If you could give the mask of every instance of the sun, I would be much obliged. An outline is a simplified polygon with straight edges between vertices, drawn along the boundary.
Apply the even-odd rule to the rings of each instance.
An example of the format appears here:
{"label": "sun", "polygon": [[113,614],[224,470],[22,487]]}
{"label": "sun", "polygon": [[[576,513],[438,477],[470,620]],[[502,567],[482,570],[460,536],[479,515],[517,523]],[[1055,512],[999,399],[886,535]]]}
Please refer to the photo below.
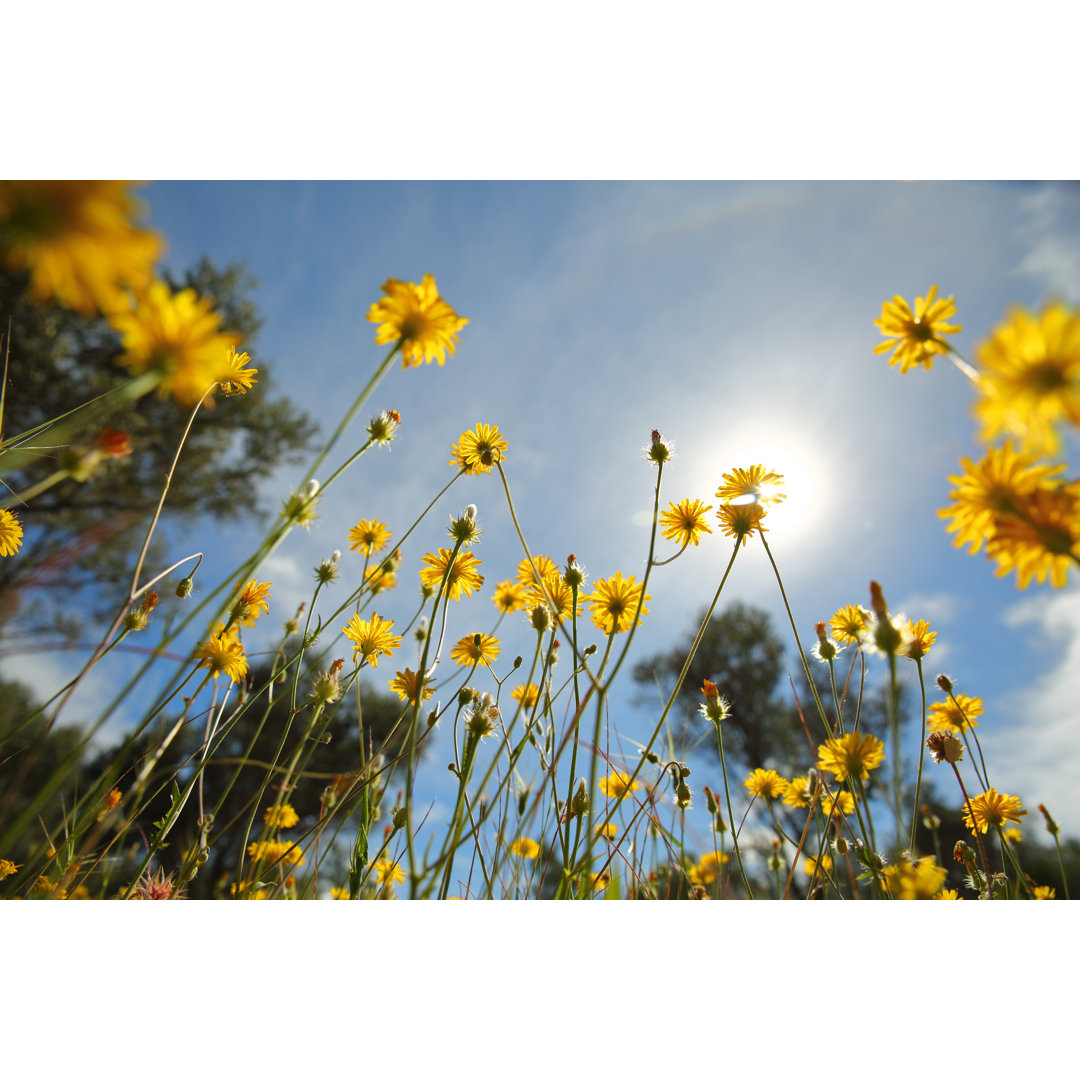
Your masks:
{"label": "sun", "polygon": [[783,480],[778,490],[786,497],[782,502],[768,507],[767,524],[771,543],[781,539],[785,547],[793,540],[804,540],[825,527],[827,506],[824,458],[810,437],[800,433],[797,421],[789,426],[771,418],[767,424],[755,424],[726,430],[706,445],[704,457],[709,466],[695,468],[694,477],[697,485],[708,489],[709,501],[716,503],[715,493],[720,484],[722,473],[759,464],[782,475]]}

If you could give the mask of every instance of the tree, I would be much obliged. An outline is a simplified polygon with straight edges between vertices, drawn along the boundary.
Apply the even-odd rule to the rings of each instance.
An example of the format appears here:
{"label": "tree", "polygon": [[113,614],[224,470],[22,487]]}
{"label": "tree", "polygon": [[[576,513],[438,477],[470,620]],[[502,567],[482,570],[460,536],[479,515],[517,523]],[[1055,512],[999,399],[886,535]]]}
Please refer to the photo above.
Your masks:
{"label": "tree", "polygon": [[[189,416],[171,401],[150,394],[103,422],[128,434],[134,451],[128,456],[102,462],[82,483],[69,477],[37,496],[24,508],[15,503],[26,533],[18,557],[0,560],[0,623],[19,610],[21,638],[32,632],[78,632],[77,606],[94,615],[114,610],[118,594],[156,503]],[[170,286],[194,288],[199,294],[213,296],[226,330],[242,334],[260,379],[249,394],[229,398],[199,411],[169,491],[162,520],[162,531],[190,528],[201,516],[223,521],[260,517],[259,483],[284,462],[296,460],[315,434],[316,425],[285,398],[273,396],[273,381],[252,348],[262,323],[251,294],[257,284],[241,263],[218,268],[205,258]],[[87,318],[60,306],[36,304],[27,294],[27,275],[0,269],[0,328],[6,333],[10,316],[10,351],[2,430],[7,438],[48,421],[115,387],[122,379],[119,338],[103,318]],[[41,481],[56,470],[66,447],[50,447],[35,465],[2,476],[6,497]],[[96,430],[88,430],[85,445],[92,443]],[[46,431],[35,442],[49,445]]]}
{"label": "tree", "polygon": [[[807,745],[796,713],[777,693],[785,671],[783,646],[773,631],[767,612],[738,602],[711,618],[674,704],[686,735],[712,735],[697,710],[701,702],[701,686],[707,678],[731,704],[731,714],[724,723],[724,754],[750,769],[771,767],[802,759]],[[633,675],[635,683],[656,686],[660,699],[665,701],[684,663],[696,633],[695,628],[678,647],[637,663]],[[702,738],[702,746],[714,754],[718,753],[715,738]]]}

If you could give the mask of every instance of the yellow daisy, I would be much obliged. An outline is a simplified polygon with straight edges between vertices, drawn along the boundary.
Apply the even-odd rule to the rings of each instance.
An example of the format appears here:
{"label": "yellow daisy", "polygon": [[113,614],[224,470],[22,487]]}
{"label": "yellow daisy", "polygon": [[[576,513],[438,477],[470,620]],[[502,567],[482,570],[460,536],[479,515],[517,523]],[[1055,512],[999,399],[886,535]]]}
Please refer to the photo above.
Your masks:
{"label": "yellow daisy", "polygon": [[996,562],[995,574],[1000,577],[1016,570],[1016,583],[1019,588],[1026,588],[1033,578],[1040,583],[1050,580],[1055,587],[1062,588],[1066,583],[1068,570],[1080,559],[1080,480],[1068,484],[1042,486],[1032,494],[1018,501],[1016,513],[999,515],[993,519],[993,534],[987,541],[987,556]]}
{"label": "yellow daisy", "polygon": [[757,768],[744,780],[744,785],[752,796],[760,796],[766,798],[775,798],[784,794],[788,784],[776,771]]}
{"label": "yellow daisy", "polygon": [[[213,301],[210,297],[199,298],[193,289],[185,289],[174,295],[165,283],[155,280],[138,300],[132,310],[111,314],[109,323],[121,334],[124,351],[118,362],[136,374],[153,371],[159,374],[158,392],[160,396],[171,396],[183,408],[192,408],[213,384],[223,378],[236,379],[236,371],[230,368],[230,350],[242,341],[238,334],[220,332],[222,315],[211,310]],[[205,405],[212,408],[212,398],[207,398]]]}
{"label": "yellow daisy", "polygon": [[489,472],[496,463],[504,459],[508,444],[497,427],[482,423],[478,423],[473,431],[467,431],[462,434],[454,449],[467,472]]}
{"label": "yellow daisy", "polygon": [[977,351],[981,377],[981,394],[974,409],[982,425],[980,440],[989,443],[1003,433],[1018,437],[1022,449],[1039,456],[1059,454],[1062,444],[1059,426],[1062,422],[1075,426],[1080,425],[1080,313],[1059,302],[1047,305],[1037,317],[1019,308],[1012,310],[1008,318]]}
{"label": "yellow daisy", "polygon": [[298,823],[299,816],[293,807],[288,803],[284,803],[279,806],[270,806],[265,808],[263,818],[264,823],[272,829],[289,829]]}
{"label": "yellow daisy", "polygon": [[471,666],[481,664],[490,667],[492,661],[497,658],[501,650],[501,645],[497,639],[491,635],[477,633],[460,639],[452,648],[450,655],[456,664],[462,666]]}
{"label": "yellow daisy", "polygon": [[818,749],[819,766],[832,772],[838,781],[845,781],[851,776],[856,776],[864,780],[868,778],[870,770],[876,768],[882,763],[884,756],[884,745],[881,740],[870,734],[852,732],[835,739],[830,739]]}
{"label": "yellow daisy", "polygon": [[470,594],[482,586],[484,579],[477,571],[480,561],[470,551],[460,551],[455,555],[452,550],[440,548],[437,555],[430,553],[425,554],[421,561],[426,565],[420,569],[419,574],[422,585],[433,592],[440,588],[445,577],[447,594],[453,601]]}
{"label": "yellow daisy", "polygon": [[452,356],[457,346],[457,334],[470,320],[458,316],[440,296],[433,275],[425,275],[420,285],[391,278],[380,287],[386,296],[371,306],[366,319],[379,325],[374,342],[379,345],[400,343],[404,369],[436,360],[439,366],[443,366],[447,352]]}
{"label": "yellow daisy", "polygon": [[541,849],[538,843],[530,838],[519,838],[510,845],[510,853],[515,856],[529,860],[534,860],[539,856]]}
{"label": "yellow daisy", "polygon": [[[244,588],[232,605],[231,613],[235,621],[245,626],[254,626],[260,614],[268,612],[271,582],[261,583],[252,579]],[[234,595],[240,588],[240,582],[233,589]]]}
{"label": "yellow daisy", "polygon": [[904,373],[916,364],[931,369],[934,356],[947,354],[950,347],[943,339],[944,335],[956,333],[962,330],[962,326],[954,326],[944,321],[955,314],[954,296],[936,300],[937,286],[933,284],[925,297],[916,297],[914,314],[905,299],[898,295],[883,304],[881,317],[874,322],[885,337],[893,339],[882,342],[875,347],[875,353],[881,353],[896,350],[890,358],[890,365],[900,364],[900,372]]}
{"label": "yellow daisy", "polygon": [[392,534],[386,525],[374,519],[362,519],[348,532],[348,540],[350,549],[367,556],[377,553],[385,548]]}
{"label": "yellow daisy", "polygon": [[364,663],[376,668],[380,654],[389,656],[401,645],[402,637],[391,633],[395,621],[385,619],[374,612],[369,620],[362,620],[358,614],[354,614],[347,625],[342,629],[344,636],[354,644],[353,663],[362,655]]}
{"label": "yellow daisy", "polygon": [[238,353],[230,346],[222,366],[222,371],[219,377],[219,385],[218,389],[222,396],[227,397],[246,394],[253,384],[257,382],[258,369],[246,367],[250,360],[249,355],[245,352]]}
{"label": "yellow daisy", "polygon": [[768,530],[761,524],[767,512],[762,505],[754,503],[741,504],[729,503],[721,506],[717,512],[717,517],[721,525],[723,534],[734,538],[745,546],[747,537],[756,529],[760,534]]}
{"label": "yellow daisy", "polygon": [[407,668],[403,671],[398,671],[394,679],[387,682],[391,689],[404,701],[416,704],[419,696],[422,692],[421,700],[428,700],[433,694],[435,689],[423,681],[420,673]]}
{"label": "yellow daisy", "polygon": [[993,787],[988,791],[972,799],[965,805],[963,813],[965,824],[973,832],[985,833],[992,828],[999,828],[1008,822],[1019,823],[1021,817],[1027,813],[1018,797],[998,793]]}
{"label": "yellow daisy", "polygon": [[985,709],[983,701],[979,698],[963,694],[955,694],[945,701],[931,704],[927,713],[930,732],[959,732],[979,725],[975,718],[983,713]]}
{"label": "yellow daisy", "polygon": [[970,552],[974,554],[995,535],[995,520],[1004,515],[1015,514],[1027,498],[1056,478],[1065,468],[1064,464],[1052,465],[1038,462],[1033,455],[1016,453],[1010,441],[1001,446],[990,448],[984,458],[976,465],[966,458],[961,459],[962,474],[948,477],[950,484],[956,485],[950,492],[951,506],[938,510],[938,516],[949,521],[945,531],[955,534],[953,542],[956,547],[970,546]]}
{"label": "yellow daisy", "polygon": [[384,884],[388,881],[392,883],[402,883],[405,879],[406,873],[398,864],[385,857],[378,860],[374,865],[378,884]]}
{"label": "yellow daisy", "polygon": [[141,206],[131,195],[129,182],[106,180],[79,181],[0,181],[0,256],[13,270],[30,272],[30,293],[39,303],[52,299],[84,315],[122,310],[128,302],[125,288],[141,291],[151,283],[153,265],[162,251],[163,243],[157,235],[134,226],[131,221]]}
{"label": "yellow daisy", "polygon": [[602,795],[608,798],[620,798],[625,794],[639,789],[641,785],[635,780],[631,782],[630,773],[615,771],[608,776],[600,778],[597,783]]}
{"label": "yellow daisy", "polygon": [[935,856],[927,856],[914,862],[902,858],[899,863],[884,867],[882,874],[887,891],[897,900],[928,900],[937,898],[947,874],[947,870],[937,865]]}
{"label": "yellow daisy", "polygon": [[518,684],[511,693],[512,698],[520,702],[523,708],[530,709],[536,704],[539,694],[539,687],[535,684],[530,683],[528,684]]}
{"label": "yellow daisy", "polygon": [[832,638],[841,644],[859,644],[867,621],[867,612],[858,605],[846,605],[833,615],[829,622]]}
{"label": "yellow daisy", "polygon": [[[646,593],[643,597],[643,584],[636,583],[634,575],[624,579],[619,571],[614,576],[596,581],[593,586],[593,590],[584,600],[591,609],[590,613],[595,626],[606,634],[627,632],[634,624],[635,616],[649,614],[643,603],[652,597]],[[642,623],[638,617],[637,626]]]}
{"label": "yellow daisy", "polygon": [[526,608],[526,594],[524,586],[508,579],[496,586],[492,601],[501,613],[509,614]]}
{"label": "yellow daisy", "polygon": [[218,624],[210,638],[198,646],[195,655],[200,661],[197,667],[210,669],[215,681],[223,672],[235,683],[242,682],[248,671],[248,663],[243,646],[237,635],[237,629],[234,625],[227,632],[223,624]]}
{"label": "yellow daisy", "polygon": [[16,554],[22,544],[23,531],[21,523],[15,514],[5,508],[0,508],[0,556],[10,556]]}
{"label": "yellow daisy", "polygon": [[690,544],[697,546],[702,535],[712,531],[705,521],[705,515],[713,506],[704,504],[699,500],[682,499],[679,503],[669,503],[669,509],[660,513],[661,537],[679,543],[684,547]]}
{"label": "yellow daisy", "polygon": [[765,507],[782,501],[787,497],[779,490],[784,476],[759,464],[744,469],[738,468],[722,475],[722,483],[716,493],[717,498],[736,505],[757,504]]}

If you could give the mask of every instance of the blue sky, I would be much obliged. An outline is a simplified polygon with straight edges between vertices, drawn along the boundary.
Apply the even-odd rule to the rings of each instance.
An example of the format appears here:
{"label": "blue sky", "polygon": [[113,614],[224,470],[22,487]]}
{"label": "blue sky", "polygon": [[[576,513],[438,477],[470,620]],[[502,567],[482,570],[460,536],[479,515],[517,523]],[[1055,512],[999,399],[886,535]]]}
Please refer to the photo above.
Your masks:
{"label": "blue sky", "polygon": [[[379,517],[399,536],[450,476],[449,445],[479,420],[498,425],[510,443],[506,469],[530,548],[561,561],[573,551],[592,577],[643,573],[654,473],[640,452],[654,427],[676,444],[661,503],[692,496],[711,504],[723,471],[761,462],[786,474],[788,502],[769,515],[770,538],[806,648],[813,642],[813,624],[849,602],[867,604],[870,579],[880,580],[893,610],[929,620],[940,636],[926,664],[929,679],[942,670],[988,706],[980,728],[994,784],[1034,805],[1044,801],[1067,829],[1080,834],[1080,745],[1071,704],[1080,693],[1080,605],[1075,588],[1018,590],[980,558],[953,549],[936,515],[961,455],[978,456],[967,381],[946,362],[902,376],[873,352],[882,302],[898,292],[911,300],[934,283],[957,299],[958,347],[968,357],[1012,302],[1035,306],[1050,294],[1080,300],[1080,202],[1076,188],[1059,184],[708,182],[672,183],[258,183],[155,183],[144,190],[151,224],[168,237],[167,265],[180,270],[205,253],[217,263],[242,260],[260,283],[255,297],[266,321],[253,354],[283,391],[330,430],[383,355],[365,316],[384,279],[434,275],[445,298],[470,321],[446,366],[391,371],[365,414],[396,407],[405,421],[391,451],[367,457],[332,490],[309,534],[297,529],[263,573],[273,581],[273,628],[311,595],[312,567],[338,547],[347,573],[360,563],[347,549],[346,532],[361,517]],[[485,534],[477,550],[487,582],[479,597],[454,605],[448,640],[492,628],[491,589],[521,558],[497,477],[463,478],[409,541],[399,588],[379,609],[402,622],[415,610],[419,556],[444,542],[448,515],[476,502]],[[650,580],[651,602],[632,659],[672,646],[711,597],[730,552],[729,542],[714,534]],[[738,599],[766,608],[786,643],[791,635],[765,553],[753,545],[740,555],[722,603]],[[532,646],[523,615],[500,627],[504,663]],[[256,533],[240,527],[226,532],[227,556],[206,568],[223,572],[253,545]],[[646,717],[625,705],[634,687],[626,680],[617,702],[622,734],[642,739]],[[267,486],[271,504],[286,496],[302,469]],[[693,776],[695,790],[719,779],[703,767]]]}
{"label": "blue sky", "polygon": [[[594,577],[642,572],[653,474],[640,452],[654,426],[676,444],[662,499],[712,498],[724,470],[762,461],[788,475],[788,504],[772,515],[770,536],[804,640],[843,603],[868,603],[868,581],[879,579],[893,608],[930,621],[939,634],[927,674],[945,671],[988,706],[981,730],[998,787],[1044,803],[1080,833],[1080,747],[1068,703],[1075,699],[1080,610],[1075,589],[1017,591],[1012,579],[996,580],[984,559],[953,550],[936,515],[961,455],[977,455],[967,381],[946,363],[902,376],[873,352],[881,303],[897,292],[911,299],[934,283],[957,298],[958,348],[969,357],[1012,302],[1036,306],[1050,294],[1080,300],[1080,200],[1075,186],[983,183],[241,183],[158,183],[145,190],[152,224],[169,237],[168,264],[180,268],[205,253],[218,262],[243,259],[261,284],[256,297],[267,320],[256,353],[295,402],[330,427],[381,356],[365,316],[383,280],[434,274],[444,297],[471,321],[447,366],[391,372],[371,405],[399,409],[406,423],[390,454],[363,462],[327,500],[310,535],[295,535],[274,564],[276,612],[282,615],[307,595],[310,567],[338,546],[358,517],[380,517],[399,533],[447,479],[449,445],[477,421],[498,424],[509,441],[508,472],[529,545],[561,561],[572,550]],[[494,477],[460,481],[407,550],[403,591],[413,586],[418,556],[439,543],[449,514],[475,501],[484,527],[485,596],[456,608],[452,638],[491,627],[490,585],[509,576],[520,554]],[[682,635],[715,587],[729,548],[716,536],[652,577],[650,612],[634,653],[646,656]],[[783,609],[763,553],[750,548],[740,558],[724,597],[762,605],[787,639]],[[405,618],[415,597],[395,597]],[[287,494],[291,478],[283,475],[273,497]]]}

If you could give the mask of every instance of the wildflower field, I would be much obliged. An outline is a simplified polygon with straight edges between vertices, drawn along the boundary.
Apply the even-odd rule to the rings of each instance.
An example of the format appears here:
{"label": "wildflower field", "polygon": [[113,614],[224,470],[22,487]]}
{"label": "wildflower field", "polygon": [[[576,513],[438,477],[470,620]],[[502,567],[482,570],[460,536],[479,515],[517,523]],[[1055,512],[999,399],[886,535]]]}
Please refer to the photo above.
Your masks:
{"label": "wildflower field", "polygon": [[[149,227],[131,184],[101,181],[0,181],[0,256],[5,278],[0,409],[0,625],[14,657],[34,618],[60,626],[59,608],[34,606],[42,584],[78,573],[91,629],[79,628],[62,680],[18,688],[9,665],[0,728],[0,898],[36,900],[232,899],[1067,900],[1075,886],[1076,854],[1049,796],[1002,789],[994,756],[979,738],[988,713],[977,682],[960,669],[943,672],[934,618],[893,606],[888,566],[851,582],[833,610],[799,610],[785,582],[785,508],[801,491],[769,451],[693,464],[706,483],[689,491],[677,430],[646,427],[589,470],[630,476],[645,509],[638,528],[617,542],[624,561],[599,570],[557,513],[540,523],[528,504],[543,484],[574,504],[574,476],[547,476],[542,461],[514,446],[513,419],[490,413],[483,385],[469,385],[469,339],[484,328],[443,276],[384,277],[361,301],[367,339],[347,342],[357,376],[323,400],[317,438],[294,413],[276,412],[273,452],[303,469],[264,519],[255,500],[279,474],[248,445],[238,466],[234,430],[271,382],[245,345],[241,307],[159,271],[165,239]],[[947,281],[927,282],[919,295],[886,295],[864,315],[866,360],[900,381],[948,377],[966,388],[978,453],[941,463],[940,544],[978,558],[979,571],[1029,594],[1067,591],[1080,565],[1080,479],[1068,459],[1080,420],[1080,311],[1055,295],[974,329]],[[242,552],[224,538],[199,550],[165,520],[198,474],[189,515],[205,512],[216,484],[234,483],[226,520],[265,525]],[[470,386],[472,411],[445,442],[393,403],[399,384],[437,404],[439,368]],[[642,658],[673,565],[694,560],[695,601],[683,612],[692,632],[674,651]],[[405,475],[392,503],[363,505],[363,478],[396,468],[404,453],[438,460],[443,486],[418,492]],[[85,399],[49,413],[57,381],[32,382],[27,342],[44,349],[68,384],[96,357]],[[767,579],[782,620],[783,649],[752,610],[734,605],[746,563]],[[316,534],[326,547],[302,587],[279,583],[283,557]],[[118,493],[169,424],[172,441],[142,480],[153,496],[145,505]],[[355,524],[333,537],[316,532],[338,498]],[[578,418],[550,417],[552,440],[573,440]],[[784,680],[753,674],[764,650]],[[859,440],[874,440],[874,404],[868,401]],[[627,691],[636,685],[643,713],[631,722]],[[530,373],[522,375],[520,408],[529,409]],[[615,388],[596,413],[620,408]],[[964,355],[956,342],[966,329],[975,345]],[[851,519],[835,519],[836,550]]]}

